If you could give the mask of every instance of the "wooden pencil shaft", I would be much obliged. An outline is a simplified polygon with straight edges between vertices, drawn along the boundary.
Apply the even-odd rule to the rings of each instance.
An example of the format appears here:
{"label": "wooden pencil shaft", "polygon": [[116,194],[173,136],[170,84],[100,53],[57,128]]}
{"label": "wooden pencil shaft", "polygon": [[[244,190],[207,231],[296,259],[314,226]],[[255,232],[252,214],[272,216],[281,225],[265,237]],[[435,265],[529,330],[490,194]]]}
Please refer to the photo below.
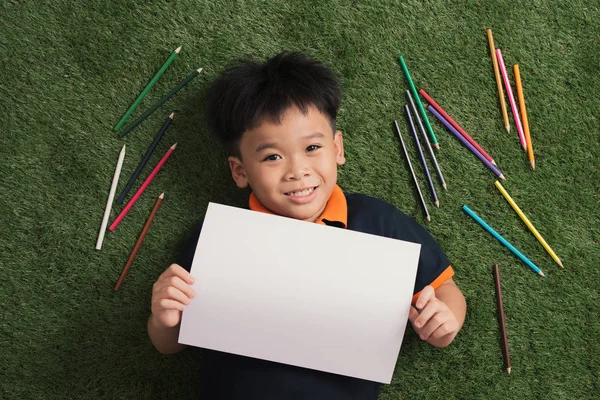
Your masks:
{"label": "wooden pencil shaft", "polygon": [[423,105],[419,97],[411,76],[407,66],[403,57],[400,55],[399,59],[402,69],[408,83],[413,96],[416,103],[427,128],[428,133],[434,145],[438,143],[437,139],[435,135],[432,127],[426,113]]}
{"label": "wooden pencil shaft", "polygon": [[519,65],[515,64],[513,67],[514,72],[520,111],[521,113],[522,121],[527,147],[527,151],[530,162],[534,161],[533,147],[529,127],[528,120],[522,85],[520,72]]}
{"label": "wooden pencil shaft", "polygon": [[446,187],[446,183],[440,168],[426,132],[411,94],[411,93],[408,89],[405,93],[407,98],[410,105],[411,110],[413,114],[416,118],[418,127],[429,154],[431,158],[439,180],[442,187]]}
{"label": "wooden pencil shaft", "polygon": [[163,199],[162,194],[156,201],[140,235],[137,240],[131,253],[123,269],[115,286],[115,291],[118,291],[141,246],[153,221],[158,210],[161,204]]}
{"label": "wooden pencil shaft", "polygon": [[151,145],[147,150],[145,154],[127,183],[126,186],[117,200],[117,204],[122,204],[127,195],[133,186],[133,185],[157,146],[172,121],[171,115],[166,120],[156,136],[155,137]]}
{"label": "wooden pencil shaft", "polygon": [[398,124],[396,120],[394,120],[394,124],[397,134],[398,134],[403,151],[407,160],[408,165],[414,182],[425,213],[426,217],[429,217],[429,213],[424,199],[417,180],[409,155],[401,134]]}
{"label": "wooden pencil shaft", "polygon": [[97,240],[96,247],[97,250],[101,250],[111,210],[122,167],[124,160],[126,149],[126,145],[124,145],[120,151],[117,163],[109,192],[109,194],[105,208],[102,221],[101,226]]}
{"label": "wooden pencil shaft", "polygon": [[425,158],[421,148],[417,133],[414,124],[411,113],[409,109],[408,105],[404,105],[404,110],[410,129],[412,135],[420,158],[421,163],[425,173],[426,177],[434,202],[438,202],[438,198]]}
{"label": "wooden pencil shaft", "polygon": [[147,118],[151,114],[177,93],[177,92],[198,75],[201,69],[194,71],[187,76],[179,85],[170,92],[156,103],[141,116],[133,123],[122,132],[120,134],[121,137],[123,137],[131,131]]}
{"label": "wooden pencil shaft", "polygon": [[143,90],[123,116],[114,128],[115,131],[118,131],[123,125],[140,103],[148,92],[154,85],[166,70],[178,54],[180,47],[174,51],[161,67],[159,70]]}
{"label": "wooden pencil shaft", "polygon": [[493,267],[493,273],[495,278],[495,282],[497,298],[498,308],[498,312],[500,320],[500,327],[502,336],[504,356],[507,370],[511,368],[510,357],[507,336],[504,312],[499,271],[497,263]]}
{"label": "wooden pencil shaft", "polygon": [[509,127],[509,121],[506,104],[502,87],[502,80],[499,69],[495,50],[494,41],[491,29],[488,29],[487,32],[488,40],[492,61],[495,78],[501,107],[501,112],[503,116],[505,127]]}

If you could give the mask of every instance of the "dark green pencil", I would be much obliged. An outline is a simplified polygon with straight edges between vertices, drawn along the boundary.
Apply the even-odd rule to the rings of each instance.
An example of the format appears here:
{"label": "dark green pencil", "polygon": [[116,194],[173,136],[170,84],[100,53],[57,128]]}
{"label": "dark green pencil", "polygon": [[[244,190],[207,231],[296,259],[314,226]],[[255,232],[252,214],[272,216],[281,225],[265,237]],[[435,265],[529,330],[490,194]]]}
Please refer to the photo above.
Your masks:
{"label": "dark green pencil", "polygon": [[189,74],[180,84],[150,108],[141,116],[133,123],[120,133],[120,137],[123,137],[139,125],[144,120],[172,97],[182,88],[185,86],[199,74],[202,70],[202,68],[198,68],[198,69]]}

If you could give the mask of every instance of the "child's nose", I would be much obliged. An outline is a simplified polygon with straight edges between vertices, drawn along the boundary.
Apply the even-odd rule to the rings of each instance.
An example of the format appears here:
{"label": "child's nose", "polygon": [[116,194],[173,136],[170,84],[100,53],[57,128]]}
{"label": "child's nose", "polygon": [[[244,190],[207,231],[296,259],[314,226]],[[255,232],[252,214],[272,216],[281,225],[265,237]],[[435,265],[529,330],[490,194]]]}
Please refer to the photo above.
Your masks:
{"label": "child's nose", "polygon": [[290,160],[288,170],[286,174],[286,180],[300,180],[305,177],[310,175],[310,169],[308,163],[300,158],[294,158]]}

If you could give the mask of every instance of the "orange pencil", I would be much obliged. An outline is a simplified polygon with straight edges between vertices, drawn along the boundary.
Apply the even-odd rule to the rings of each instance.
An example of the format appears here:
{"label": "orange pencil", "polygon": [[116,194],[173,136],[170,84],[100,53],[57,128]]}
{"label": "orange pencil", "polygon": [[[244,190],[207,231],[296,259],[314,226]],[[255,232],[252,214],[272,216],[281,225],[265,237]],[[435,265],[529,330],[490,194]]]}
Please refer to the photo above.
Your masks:
{"label": "orange pencil", "polygon": [[135,244],[133,249],[119,277],[114,289],[116,291],[118,291],[124,279],[136,256],[144,240],[149,229],[160,206],[164,197],[164,191],[157,199],[148,218],[138,239]]}
{"label": "orange pencil", "polygon": [[502,82],[498,65],[497,57],[496,55],[493,37],[491,29],[487,29],[487,35],[493,66],[499,97],[502,115],[503,115],[504,124],[507,132],[510,132],[510,126],[505,99],[502,87]]}
{"label": "orange pencil", "polygon": [[535,162],[533,150],[531,137],[528,123],[528,119],[526,110],[525,103],[520,75],[519,65],[515,64],[513,67],[515,77],[517,93],[519,104],[523,125],[527,147],[527,151],[532,170],[535,170]]}

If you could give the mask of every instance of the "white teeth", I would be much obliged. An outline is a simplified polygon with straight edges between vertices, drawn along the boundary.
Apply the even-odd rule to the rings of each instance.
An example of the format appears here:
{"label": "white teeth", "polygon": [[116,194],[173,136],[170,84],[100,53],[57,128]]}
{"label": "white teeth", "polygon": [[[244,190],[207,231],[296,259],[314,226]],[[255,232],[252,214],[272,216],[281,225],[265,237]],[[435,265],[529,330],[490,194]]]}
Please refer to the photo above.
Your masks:
{"label": "white teeth", "polygon": [[292,192],[290,192],[287,194],[290,196],[299,197],[303,197],[308,195],[312,193],[314,190],[314,188],[311,188],[300,191]]}

